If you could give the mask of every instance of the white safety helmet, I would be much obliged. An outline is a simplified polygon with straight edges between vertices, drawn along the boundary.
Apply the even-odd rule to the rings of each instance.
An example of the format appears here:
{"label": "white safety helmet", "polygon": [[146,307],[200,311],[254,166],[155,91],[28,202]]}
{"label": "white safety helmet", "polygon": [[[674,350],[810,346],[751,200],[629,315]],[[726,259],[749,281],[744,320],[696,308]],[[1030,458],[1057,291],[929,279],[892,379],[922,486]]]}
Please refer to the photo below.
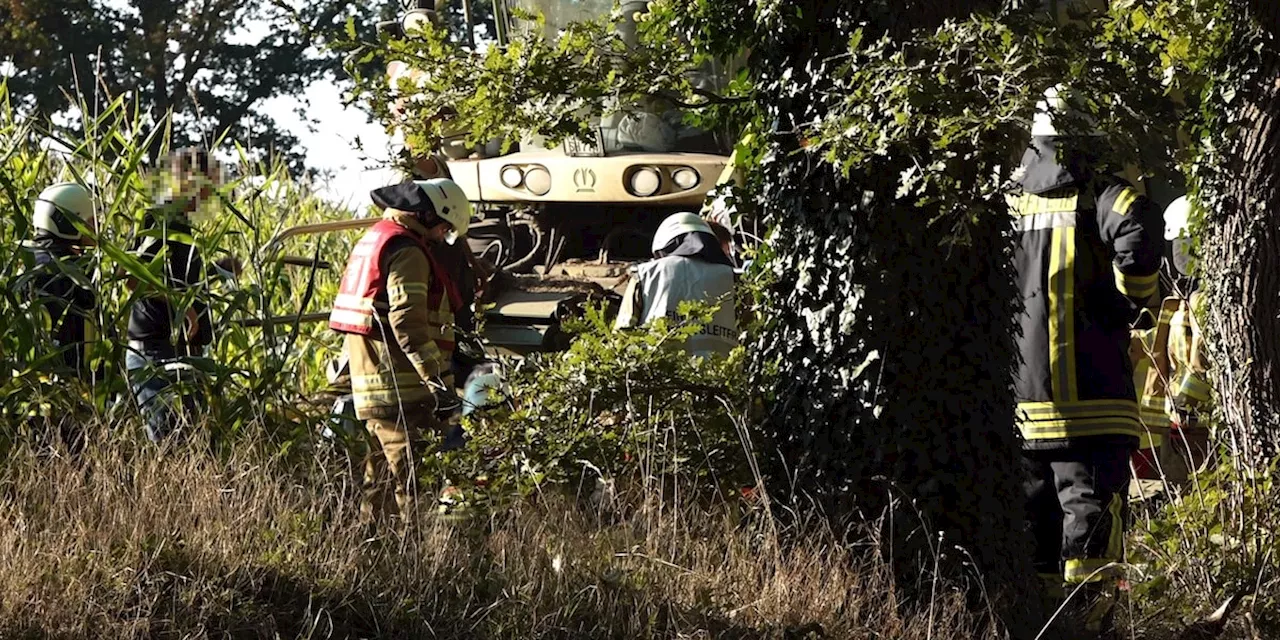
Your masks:
{"label": "white safety helmet", "polygon": [[472,205],[459,185],[451,179],[445,178],[434,178],[434,179],[414,181],[430,199],[437,215],[451,224],[456,237],[465,237],[472,217]]}
{"label": "white safety helmet", "polygon": [[1189,234],[1190,226],[1190,217],[1192,209],[1190,200],[1185,195],[1175,200],[1166,207],[1164,214],[1165,232],[1164,236],[1166,240],[1176,240]]}
{"label": "white safety helmet", "polygon": [[705,220],[693,213],[681,212],[672,215],[663,220],[656,232],[653,239],[651,250],[655,254],[664,248],[675,238],[686,233],[701,232],[711,234],[712,230]]}
{"label": "white safety helmet", "polygon": [[34,205],[33,225],[36,237],[53,237],[69,241],[79,241],[83,239],[80,231],[74,225],[70,216],[74,216],[87,224],[91,223],[94,214],[92,196],[84,186],[73,182],[62,182],[48,187],[39,194]]}
{"label": "white safety helmet", "polygon": [[1081,112],[1070,104],[1070,93],[1061,85],[1048,88],[1045,92],[1043,99],[1037,102],[1035,115],[1033,119],[1032,136],[1037,137],[1054,137],[1062,135],[1055,124],[1055,116],[1069,114],[1084,121],[1091,130],[1085,135],[1096,136],[1102,133],[1096,129],[1096,122],[1089,116]]}

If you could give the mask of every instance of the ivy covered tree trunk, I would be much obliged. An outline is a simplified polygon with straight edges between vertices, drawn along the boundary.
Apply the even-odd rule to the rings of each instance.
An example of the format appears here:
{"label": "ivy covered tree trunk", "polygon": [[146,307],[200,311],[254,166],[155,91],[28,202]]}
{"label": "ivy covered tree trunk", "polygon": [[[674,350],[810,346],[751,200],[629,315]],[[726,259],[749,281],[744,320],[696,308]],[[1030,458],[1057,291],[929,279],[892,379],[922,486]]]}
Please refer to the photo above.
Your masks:
{"label": "ivy covered tree trunk", "polygon": [[1204,308],[1217,368],[1215,383],[1234,455],[1251,469],[1263,469],[1280,451],[1280,52],[1276,36],[1277,4],[1268,0],[1255,0],[1252,7],[1260,28],[1244,25],[1224,77],[1237,79],[1234,95],[1225,96],[1219,107],[1226,115],[1220,146],[1221,155],[1205,186],[1207,216],[1204,222],[1203,263],[1210,299]]}
{"label": "ivy covered tree trunk", "polygon": [[971,212],[967,221],[942,217],[944,202],[906,206],[894,195],[916,158],[892,153],[844,173],[805,149],[794,132],[829,116],[812,96],[833,92],[829,78],[849,44],[855,24],[871,25],[890,35],[930,26],[987,3],[907,3],[909,10],[890,12],[874,3],[809,2],[789,3],[799,17],[768,46],[755,49],[751,60],[779,131],[761,168],[761,211],[773,233],[769,249],[772,271],[782,277],[764,294],[770,320],[754,348],[764,362],[781,362],[772,404],[772,432],[783,463],[771,491],[789,490],[791,503],[817,502],[830,516],[881,521],[885,547],[897,566],[901,588],[927,599],[934,577],[968,580],[970,594],[994,597],[998,616],[1015,637],[1035,637],[1041,619],[1031,583],[1030,541],[1025,534],[1011,370],[1015,363],[1015,295],[1007,212],[1003,208]]}

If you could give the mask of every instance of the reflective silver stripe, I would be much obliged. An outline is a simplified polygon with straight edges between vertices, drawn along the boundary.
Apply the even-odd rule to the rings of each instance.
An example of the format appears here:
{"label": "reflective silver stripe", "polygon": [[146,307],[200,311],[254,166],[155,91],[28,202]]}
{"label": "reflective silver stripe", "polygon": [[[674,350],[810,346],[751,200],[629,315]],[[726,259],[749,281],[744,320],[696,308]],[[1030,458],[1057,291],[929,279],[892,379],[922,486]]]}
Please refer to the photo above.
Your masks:
{"label": "reflective silver stripe", "polygon": [[1015,231],[1025,232],[1041,230],[1076,227],[1079,214],[1075,212],[1054,212],[1050,213],[1041,213],[1015,217],[1012,222]]}
{"label": "reflective silver stripe", "polygon": [[1034,194],[1006,195],[1006,201],[1013,214],[1023,216],[1045,213],[1075,211],[1079,208],[1079,194],[1076,189],[1064,190],[1061,195],[1056,197],[1046,197]]}

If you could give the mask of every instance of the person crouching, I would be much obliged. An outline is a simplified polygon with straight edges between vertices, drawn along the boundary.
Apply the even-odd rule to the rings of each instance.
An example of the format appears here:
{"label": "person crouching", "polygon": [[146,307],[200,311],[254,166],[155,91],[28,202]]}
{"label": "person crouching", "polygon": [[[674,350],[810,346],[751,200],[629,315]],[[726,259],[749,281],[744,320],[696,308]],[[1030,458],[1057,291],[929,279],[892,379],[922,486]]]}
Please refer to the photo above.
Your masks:
{"label": "person crouching", "polygon": [[707,222],[693,213],[677,213],[666,218],[659,226],[651,247],[655,259],[637,266],[634,271],[615,324],[617,328],[641,326],[661,317],[678,318],[679,303],[686,301],[718,305],[711,322],[687,340],[686,350],[697,356],[726,355],[739,344],[734,297],[734,268]]}

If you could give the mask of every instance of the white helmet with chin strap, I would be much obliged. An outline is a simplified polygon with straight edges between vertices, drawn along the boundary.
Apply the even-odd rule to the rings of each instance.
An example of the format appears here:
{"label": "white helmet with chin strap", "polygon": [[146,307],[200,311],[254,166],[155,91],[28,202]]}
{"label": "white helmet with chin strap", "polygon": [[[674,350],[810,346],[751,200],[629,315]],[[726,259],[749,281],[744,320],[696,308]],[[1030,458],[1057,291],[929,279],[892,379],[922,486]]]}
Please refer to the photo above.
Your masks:
{"label": "white helmet with chin strap", "polygon": [[94,218],[92,196],[84,186],[73,182],[63,182],[48,187],[39,194],[34,205],[33,224],[37,238],[54,238],[74,242],[82,241],[83,235],[72,222],[72,216],[87,224]]}
{"label": "white helmet with chin strap", "polygon": [[701,232],[711,234],[712,230],[705,220],[693,213],[681,212],[672,215],[663,220],[656,232],[653,239],[651,250],[655,254],[669,244],[677,237],[686,233]]}
{"label": "white helmet with chin strap", "polygon": [[1191,201],[1185,195],[1171,202],[1164,212],[1165,232],[1164,236],[1166,240],[1172,241],[1187,236],[1190,229],[1190,219],[1192,211]]}
{"label": "white helmet with chin strap", "polygon": [[472,206],[460,186],[450,178],[435,178],[434,179],[414,181],[430,200],[437,216],[451,224],[457,237],[465,237],[467,232],[472,214]]}
{"label": "white helmet with chin strap", "polygon": [[1032,137],[1055,137],[1065,135],[1059,128],[1059,118],[1064,116],[1081,121],[1089,130],[1084,135],[1091,136],[1101,136],[1102,132],[1097,129],[1096,121],[1090,116],[1071,104],[1071,92],[1060,84],[1046,90],[1042,99],[1036,103],[1036,111],[1033,118]]}

